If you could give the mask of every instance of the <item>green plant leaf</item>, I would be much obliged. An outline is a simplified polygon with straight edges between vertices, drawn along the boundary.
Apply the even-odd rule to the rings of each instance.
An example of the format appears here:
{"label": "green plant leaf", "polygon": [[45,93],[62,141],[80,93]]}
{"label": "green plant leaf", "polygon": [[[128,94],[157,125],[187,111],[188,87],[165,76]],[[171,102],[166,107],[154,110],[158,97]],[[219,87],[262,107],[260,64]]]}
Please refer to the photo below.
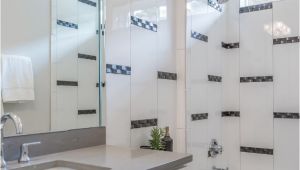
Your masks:
{"label": "green plant leaf", "polygon": [[151,138],[153,139],[149,140],[149,141],[151,148],[155,150],[164,150],[165,146],[162,140],[162,139],[164,136],[164,130],[160,128],[156,127],[154,127],[151,131]]}

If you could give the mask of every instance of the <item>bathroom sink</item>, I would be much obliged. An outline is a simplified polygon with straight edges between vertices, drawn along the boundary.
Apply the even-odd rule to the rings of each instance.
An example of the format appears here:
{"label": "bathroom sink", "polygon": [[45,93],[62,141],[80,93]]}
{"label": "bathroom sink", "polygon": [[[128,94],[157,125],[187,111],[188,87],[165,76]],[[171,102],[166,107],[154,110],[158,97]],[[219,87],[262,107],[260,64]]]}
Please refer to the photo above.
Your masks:
{"label": "bathroom sink", "polygon": [[28,166],[14,169],[12,170],[110,170],[110,168],[94,166],[90,165],[83,164],[71,162],[65,161],[51,161],[53,162],[49,162],[33,165]]}

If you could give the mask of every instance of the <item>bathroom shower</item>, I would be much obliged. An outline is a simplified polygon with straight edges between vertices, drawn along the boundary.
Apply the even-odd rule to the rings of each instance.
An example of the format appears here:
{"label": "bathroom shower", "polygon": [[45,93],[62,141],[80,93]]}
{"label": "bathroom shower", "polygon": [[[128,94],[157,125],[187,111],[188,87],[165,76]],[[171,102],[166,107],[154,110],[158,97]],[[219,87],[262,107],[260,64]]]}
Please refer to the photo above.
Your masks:
{"label": "bathroom shower", "polygon": [[[281,1],[259,0],[188,0],[187,28],[186,58],[187,76],[186,80],[187,92],[187,122],[187,152],[193,154],[194,158],[188,170],[205,170],[209,169],[218,170],[228,169],[233,170],[249,170],[253,169],[276,170],[286,169],[293,170],[299,169],[299,156],[297,152],[299,139],[299,86],[299,0]],[[285,157],[293,158],[293,162]],[[294,144],[290,145],[291,140]],[[282,12],[286,10],[291,12]]]}

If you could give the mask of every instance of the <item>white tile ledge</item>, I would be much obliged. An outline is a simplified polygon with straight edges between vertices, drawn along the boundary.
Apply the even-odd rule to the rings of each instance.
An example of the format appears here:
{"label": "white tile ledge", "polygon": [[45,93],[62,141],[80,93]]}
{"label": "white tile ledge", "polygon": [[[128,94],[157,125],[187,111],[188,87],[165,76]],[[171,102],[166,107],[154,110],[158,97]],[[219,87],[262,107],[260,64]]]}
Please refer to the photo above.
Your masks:
{"label": "white tile ledge", "polygon": [[112,168],[110,169],[115,170],[144,170],[148,169],[153,170],[170,170],[175,169],[184,165],[192,161],[192,155],[188,154],[180,153],[169,152],[149,150],[135,149],[123,147],[110,146],[106,145],[100,145],[102,146],[97,146],[69,151],[37,157],[32,158],[30,165],[19,164],[15,161],[9,162],[8,165],[8,169],[13,169],[22,167],[35,165],[48,162],[57,161],[57,160],[66,161],[82,164]]}

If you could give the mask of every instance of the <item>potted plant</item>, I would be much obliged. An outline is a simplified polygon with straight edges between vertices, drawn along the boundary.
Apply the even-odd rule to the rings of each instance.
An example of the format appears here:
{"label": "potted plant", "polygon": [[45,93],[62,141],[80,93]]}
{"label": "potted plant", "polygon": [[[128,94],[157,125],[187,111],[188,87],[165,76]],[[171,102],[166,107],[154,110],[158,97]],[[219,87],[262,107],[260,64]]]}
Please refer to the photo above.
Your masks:
{"label": "potted plant", "polygon": [[150,146],[151,149],[156,150],[164,150],[165,148],[163,140],[162,140],[164,136],[164,130],[160,128],[156,127],[154,127],[151,131],[151,138],[153,139],[149,140]]}

